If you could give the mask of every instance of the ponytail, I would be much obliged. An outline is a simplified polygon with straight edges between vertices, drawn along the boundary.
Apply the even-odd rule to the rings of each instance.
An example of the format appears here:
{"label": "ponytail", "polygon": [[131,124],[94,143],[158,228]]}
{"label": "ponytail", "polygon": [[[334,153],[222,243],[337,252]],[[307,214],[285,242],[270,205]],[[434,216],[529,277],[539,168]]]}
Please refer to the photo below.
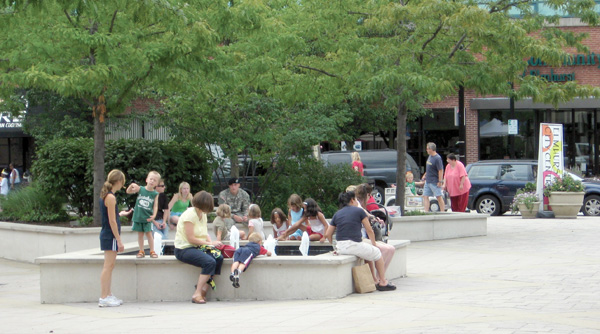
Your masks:
{"label": "ponytail", "polygon": [[107,195],[112,189],[112,188],[117,182],[121,181],[125,184],[125,175],[119,170],[115,169],[115,170],[110,171],[107,177],[107,179],[104,183],[101,190],[100,196],[103,201]]}

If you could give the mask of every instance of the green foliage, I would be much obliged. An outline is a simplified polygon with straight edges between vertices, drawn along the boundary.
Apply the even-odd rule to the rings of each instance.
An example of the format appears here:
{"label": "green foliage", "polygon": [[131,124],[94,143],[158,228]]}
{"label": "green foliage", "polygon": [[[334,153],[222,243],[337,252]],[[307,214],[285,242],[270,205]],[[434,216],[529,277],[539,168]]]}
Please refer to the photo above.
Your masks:
{"label": "green foliage", "polygon": [[28,186],[10,192],[6,198],[2,197],[0,204],[3,210],[0,214],[3,218],[19,221],[32,222],[46,222],[50,223],[67,221],[70,218],[64,208],[64,201],[61,197],[40,188],[36,182]]}
{"label": "green foliage", "polygon": [[[527,185],[522,189],[517,190],[516,194],[511,205],[511,213],[515,213],[519,212],[519,205],[524,204],[528,210],[532,210],[534,203],[539,202],[540,200],[537,195],[534,187],[533,191],[525,190],[527,189]],[[529,185],[533,183],[528,183]]]}
{"label": "green foliage", "polygon": [[585,188],[581,180],[575,180],[569,173],[565,173],[562,178],[559,177],[555,178],[554,182],[544,188],[544,196],[549,197],[551,196],[551,192],[584,192]]}
{"label": "green foliage", "polygon": [[537,188],[535,184],[531,182],[527,182],[523,188],[518,190],[518,191],[521,190],[523,192],[536,192]]}
{"label": "green foliage", "polygon": [[327,165],[311,157],[299,158],[280,159],[272,172],[261,178],[262,195],[258,202],[265,217],[269,216],[273,208],[280,207],[287,213],[287,201],[290,195],[294,193],[300,195],[303,199],[312,198],[318,203],[327,218],[331,218],[338,209],[338,195],[345,190],[348,185],[357,184],[365,181],[348,165]]}
{"label": "green foliage", "polygon": [[[177,189],[180,182],[185,181],[189,183],[194,190],[206,189],[210,183],[211,168],[208,162],[210,157],[204,148],[189,143],[136,140],[108,141],[105,168],[107,173],[113,169],[120,169],[126,174],[127,184],[135,182],[143,186],[149,171],[154,170],[159,172],[170,189]],[[32,168],[32,173],[42,189],[52,194],[63,196],[79,216],[91,215],[94,203],[92,181],[92,159],[93,143],[91,139],[81,138],[74,139],[56,139],[45,144],[38,149],[38,157]],[[137,196],[127,196],[123,190],[117,194],[118,203],[125,203],[132,208]]]}
{"label": "green foliage", "polygon": [[421,216],[430,215],[434,215],[437,213],[430,212],[426,212],[418,210],[408,210],[410,211],[405,211],[404,216]]}
{"label": "green foliage", "polygon": [[93,133],[93,126],[91,109],[81,99],[62,97],[49,91],[32,90],[27,91],[24,97],[28,103],[28,112],[25,116],[23,123],[24,132],[34,137],[36,141],[44,143],[56,138],[76,138],[78,137],[91,138]]}

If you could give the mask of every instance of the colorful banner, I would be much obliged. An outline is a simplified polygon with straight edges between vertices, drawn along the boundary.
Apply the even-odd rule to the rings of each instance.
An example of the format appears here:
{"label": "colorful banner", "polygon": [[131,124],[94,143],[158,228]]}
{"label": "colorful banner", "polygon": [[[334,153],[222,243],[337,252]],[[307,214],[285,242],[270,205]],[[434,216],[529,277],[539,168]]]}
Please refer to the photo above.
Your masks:
{"label": "colorful banner", "polygon": [[[545,186],[553,183],[556,177],[562,177],[564,170],[563,137],[563,124],[557,124],[541,123],[540,128],[539,143],[538,158],[537,187],[536,191],[539,196],[543,196],[543,190]],[[544,197],[543,200],[543,204],[547,204],[548,199]],[[539,212],[543,210],[543,206],[540,206]]]}

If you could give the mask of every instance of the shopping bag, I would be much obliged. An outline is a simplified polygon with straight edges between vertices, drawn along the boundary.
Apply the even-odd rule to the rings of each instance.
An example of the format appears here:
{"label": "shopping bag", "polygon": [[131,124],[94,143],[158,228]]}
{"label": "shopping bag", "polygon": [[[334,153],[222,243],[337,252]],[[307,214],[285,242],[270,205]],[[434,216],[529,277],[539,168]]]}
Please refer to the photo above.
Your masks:
{"label": "shopping bag", "polygon": [[363,265],[352,267],[352,273],[355,289],[357,293],[366,293],[375,291],[376,289],[375,283],[374,283],[371,271],[368,264],[363,264]]}
{"label": "shopping bag", "polygon": [[277,245],[277,240],[272,236],[274,235],[270,234],[269,235],[263,245],[266,250],[267,248],[267,251],[270,251],[272,256],[277,256],[275,252],[275,249]]}
{"label": "shopping bag", "polygon": [[158,256],[159,254],[159,256],[163,255],[163,251],[164,247],[162,240],[162,234],[158,233],[159,232],[154,232],[153,236],[154,242],[154,249]]}

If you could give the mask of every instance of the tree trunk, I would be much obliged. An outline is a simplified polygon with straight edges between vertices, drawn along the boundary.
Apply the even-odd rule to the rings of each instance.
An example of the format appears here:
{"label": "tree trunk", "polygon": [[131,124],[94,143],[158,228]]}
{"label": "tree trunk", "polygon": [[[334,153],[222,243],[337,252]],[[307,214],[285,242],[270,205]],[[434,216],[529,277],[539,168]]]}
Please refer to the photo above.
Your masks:
{"label": "tree trunk", "polygon": [[105,128],[104,115],[100,112],[95,112],[94,119],[94,144],[93,167],[93,189],[94,187],[93,195],[94,201],[93,210],[94,226],[101,226],[101,214],[99,201],[101,189],[105,180],[105,174],[104,170],[105,164],[104,157],[105,159]]}
{"label": "tree trunk", "polygon": [[396,205],[400,205],[401,210],[403,216],[406,208],[404,206],[405,202],[405,190],[406,184],[405,180],[406,168],[406,132],[407,110],[406,105],[403,101],[398,107],[397,122],[397,140],[396,144],[397,154],[397,173],[396,182],[397,186],[396,193]]}

